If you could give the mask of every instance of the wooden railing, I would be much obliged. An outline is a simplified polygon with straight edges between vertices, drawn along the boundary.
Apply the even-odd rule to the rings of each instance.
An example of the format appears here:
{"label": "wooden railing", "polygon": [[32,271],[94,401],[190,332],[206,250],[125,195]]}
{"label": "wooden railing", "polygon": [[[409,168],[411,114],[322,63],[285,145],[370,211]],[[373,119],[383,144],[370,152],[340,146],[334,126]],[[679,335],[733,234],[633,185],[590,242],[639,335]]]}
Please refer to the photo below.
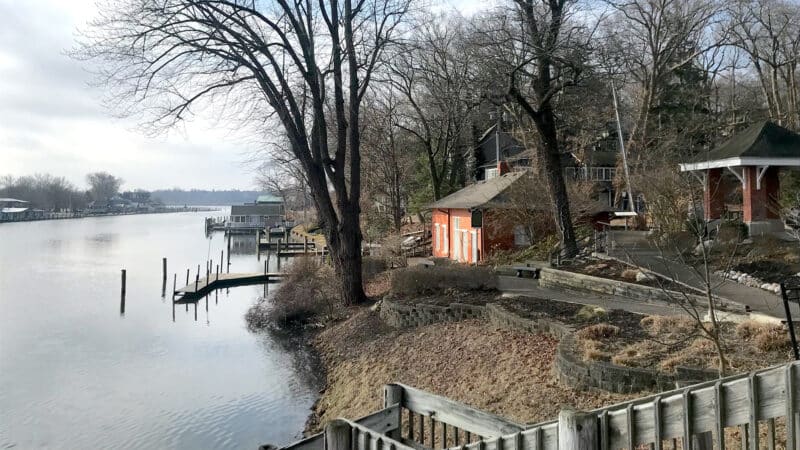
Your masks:
{"label": "wooden railing", "polygon": [[532,450],[689,449],[702,450],[734,448],[753,450],[762,448],[798,450],[798,413],[800,406],[800,363],[794,363],[695,385],[583,413],[563,411],[559,419],[528,426],[521,425],[448,399],[400,384],[387,385],[384,390],[384,409],[353,422],[338,421],[338,427],[350,424],[352,436],[348,447],[325,446],[325,434],[316,435],[288,446],[285,450],[382,450],[392,445],[397,448],[467,450]]}

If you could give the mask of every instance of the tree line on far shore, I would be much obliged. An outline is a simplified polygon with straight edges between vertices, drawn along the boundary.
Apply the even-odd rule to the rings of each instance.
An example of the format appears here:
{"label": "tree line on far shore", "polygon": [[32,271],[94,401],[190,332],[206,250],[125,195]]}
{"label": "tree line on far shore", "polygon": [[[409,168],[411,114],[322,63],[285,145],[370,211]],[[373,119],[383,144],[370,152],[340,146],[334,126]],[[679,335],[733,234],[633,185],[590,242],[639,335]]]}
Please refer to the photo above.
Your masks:
{"label": "tree line on far shore", "polygon": [[93,202],[103,204],[118,196],[130,202],[184,206],[222,206],[254,202],[261,191],[245,190],[212,190],[171,188],[148,191],[140,189],[121,191],[123,179],[104,172],[94,172],[86,176],[87,186],[83,189],[79,188],[65,178],[48,174],[38,174],[15,177],[11,175],[0,176],[0,198],[11,198],[30,202],[31,207],[48,211],[72,211],[85,209]]}

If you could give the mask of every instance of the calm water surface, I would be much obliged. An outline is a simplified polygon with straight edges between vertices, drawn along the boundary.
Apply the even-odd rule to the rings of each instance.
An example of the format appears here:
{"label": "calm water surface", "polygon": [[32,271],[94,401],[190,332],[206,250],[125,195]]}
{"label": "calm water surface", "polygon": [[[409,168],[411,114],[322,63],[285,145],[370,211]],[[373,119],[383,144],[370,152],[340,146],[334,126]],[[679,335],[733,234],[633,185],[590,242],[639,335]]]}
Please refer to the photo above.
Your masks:
{"label": "calm water surface", "polygon": [[[264,291],[264,286],[239,287],[217,292],[195,305],[173,307],[171,300],[161,296],[161,257],[168,257],[168,293],[176,271],[180,286],[190,266],[193,272],[209,258],[216,264],[225,243],[221,233],[206,239],[202,213],[181,213],[0,224],[0,448],[243,448],[254,449],[262,443],[287,444],[300,434],[317,390],[303,351],[269,334],[248,332],[242,315]],[[249,236],[233,243],[231,272],[263,271],[263,262],[256,259],[254,238]],[[124,315],[120,311],[120,271],[127,268],[127,295]]]}

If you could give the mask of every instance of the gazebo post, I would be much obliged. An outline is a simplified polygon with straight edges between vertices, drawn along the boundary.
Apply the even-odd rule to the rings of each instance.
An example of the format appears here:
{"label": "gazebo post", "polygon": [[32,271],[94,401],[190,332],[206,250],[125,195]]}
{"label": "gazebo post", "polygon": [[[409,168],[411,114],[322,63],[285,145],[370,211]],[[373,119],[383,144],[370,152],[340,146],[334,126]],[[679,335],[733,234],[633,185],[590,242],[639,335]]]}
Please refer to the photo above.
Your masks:
{"label": "gazebo post", "polygon": [[704,218],[707,222],[720,219],[724,210],[724,193],[721,192],[722,168],[707,169],[704,179]]}

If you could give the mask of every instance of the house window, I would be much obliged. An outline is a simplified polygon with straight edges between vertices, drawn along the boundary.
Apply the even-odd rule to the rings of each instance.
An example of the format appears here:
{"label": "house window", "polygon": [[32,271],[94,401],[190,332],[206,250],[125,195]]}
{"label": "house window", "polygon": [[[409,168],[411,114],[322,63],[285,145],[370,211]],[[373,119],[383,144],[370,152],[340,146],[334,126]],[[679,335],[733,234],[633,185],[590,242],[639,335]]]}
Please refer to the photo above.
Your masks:
{"label": "house window", "polygon": [[485,169],[485,179],[487,180],[491,179],[496,178],[499,174],[498,168],[494,167],[495,168],[489,168]]}

